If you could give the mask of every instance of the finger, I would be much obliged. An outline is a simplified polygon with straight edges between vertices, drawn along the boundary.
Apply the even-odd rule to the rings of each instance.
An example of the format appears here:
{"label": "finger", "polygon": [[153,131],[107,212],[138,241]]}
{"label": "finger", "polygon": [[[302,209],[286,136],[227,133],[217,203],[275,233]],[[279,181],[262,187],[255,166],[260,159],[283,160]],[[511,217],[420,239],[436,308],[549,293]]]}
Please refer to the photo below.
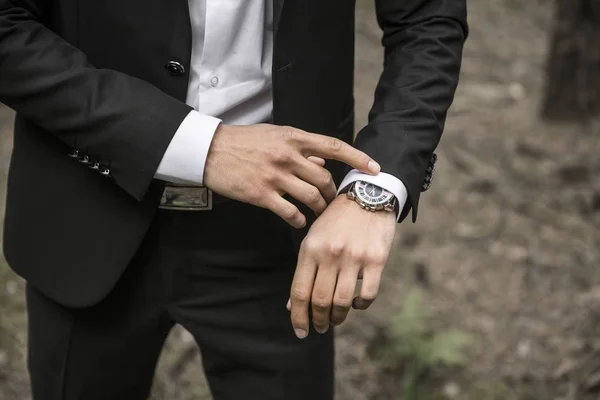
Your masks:
{"label": "finger", "polygon": [[322,334],[328,331],[330,324],[330,316],[337,278],[337,269],[333,268],[330,266],[323,266],[319,265],[312,294],[311,304],[312,306],[312,319],[315,329]]}
{"label": "finger", "polygon": [[300,158],[296,167],[295,174],[302,180],[312,185],[318,189],[328,205],[336,196],[336,187],[331,174],[328,170],[309,161],[303,158]]}
{"label": "finger", "polygon": [[309,156],[307,159],[312,162],[324,168],[326,161],[322,158],[314,156]]}
{"label": "finger", "polygon": [[352,306],[354,309],[361,310],[367,309],[374,301],[378,295],[381,278],[382,269],[378,268],[373,268],[365,267],[362,272],[363,278],[362,285],[359,296],[354,299]]}
{"label": "finger", "polygon": [[[296,199],[309,207],[319,216],[326,208],[328,204],[318,188],[294,176],[291,176],[281,183],[281,189]],[[312,164],[305,160],[303,162],[307,164]]]}
{"label": "finger", "polygon": [[309,254],[301,249],[299,256],[298,263],[292,283],[290,295],[290,303],[291,322],[297,337],[301,339],[305,338],[308,334],[309,328],[309,307],[317,268],[316,263]]}
{"label": "finger", "polygon": [[274,194],[267,203],[266,209],[267,208],[283,219],[289,224],[296,228],[303,228],[306,224],[306,219],[304,215],[299,211],[297,207],[282,197]]}
{"label": "finger", "polygon": [[379,174],[381,167],[373,159],[363,152],[351,146],[340,139],[323,135],[307,133],[298,136],[303,142],[305,156],[317,156],[326,159],[333,159],[343,162],[360,171],[370,174]]}
{"label": "finger", "polygon": [[353,297],[357,283],[357,279],[359,268],[349,268],[347,267],[342,270],[338,276],[337,283],[333,300],[333,304],[331,312],[330,321],[332,325],[339,325],[344,322],[351,308]]}

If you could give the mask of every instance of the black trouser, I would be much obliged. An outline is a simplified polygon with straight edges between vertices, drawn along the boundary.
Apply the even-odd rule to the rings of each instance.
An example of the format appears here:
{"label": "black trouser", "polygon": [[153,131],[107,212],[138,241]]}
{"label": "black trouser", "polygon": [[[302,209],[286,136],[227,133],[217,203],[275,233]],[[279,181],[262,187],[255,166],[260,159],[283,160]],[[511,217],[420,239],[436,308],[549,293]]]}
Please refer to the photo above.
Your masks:
{"label": "black trouser", "polygon": [[235,202],[218,205],[211,211],[189,212],[160,210],[134,260],[109,296],[98,305],[85,309],[71,309],[58,305],[31,287],[27,291],[29,318],[29,366],[35,400],[145,400],[149,393],[158,357],[165,339],[175,323],[179,323],[192,333],[201,349],[205,371],[215,400],[295,400],[331,400],[333,396],[333,336],[330,330],[325,336],[312,331],[307,339],[299,340],[294,335],[286,305],[296,260],[289,229],[280,219],[266,210]]}

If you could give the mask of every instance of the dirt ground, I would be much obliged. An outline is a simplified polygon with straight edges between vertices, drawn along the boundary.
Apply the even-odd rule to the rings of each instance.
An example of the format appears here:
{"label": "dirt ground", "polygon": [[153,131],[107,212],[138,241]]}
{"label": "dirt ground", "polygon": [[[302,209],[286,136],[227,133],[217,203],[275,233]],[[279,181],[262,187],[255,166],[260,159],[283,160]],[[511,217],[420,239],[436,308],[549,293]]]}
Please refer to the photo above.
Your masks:
{"label": "dirt ground", "polygon": [[[410,288],[419,288],[424,295],[424,305],[433,331],[460,330],[471,337],[466,350],[469,362],[464,368],[438,369],[423,382],[431,392],[424,399],[507,400],[600,400],[600,212],[600,139],[600,124],[576,125],[543,124],[537,117],[543,88],[545,59],[552,16],[551,0],[474,0],[469,3],[471,34],[465,50],[462,79],[439,150],[439,159],[432,189],[423,195],[418,222],[399,225],[396,246],[388,266],[380,298],[368,312],[355,313],[337,333],[337,399],[342,400],[409,400],[402,397],[402,376],[397,369],[390,369],[371,349],[378,344],[382,330],[396,317]],[[24,367],[26,319],[23,312],[22,283],[0,265],[0,399],[28,400],[27,379]],[[167,343],[157,373],[154,398],[174,400],[210,399],[191,336],[176,328]],[[357,126],[363,126],[381,66],[380,34],[374,20],[371,1],[359,0],[357,27],[357,71],[356,78]],[[10,145],[9,132],[10,112],[0,109],[0,185],[4,183]]]}

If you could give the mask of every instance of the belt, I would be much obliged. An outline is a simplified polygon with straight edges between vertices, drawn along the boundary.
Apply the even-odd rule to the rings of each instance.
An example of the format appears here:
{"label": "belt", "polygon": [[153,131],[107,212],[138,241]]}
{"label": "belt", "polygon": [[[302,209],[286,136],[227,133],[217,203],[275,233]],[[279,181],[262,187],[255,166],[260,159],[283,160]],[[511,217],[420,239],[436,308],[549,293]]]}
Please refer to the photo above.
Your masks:
{"label": "belt", "polygon": [[212,210],[214,204],[221,204],[231,200],[228,198],[215,193],[206,187],[200,186],[188,186],[171,184],[167,184],[162,194],[159,209],[186,211],[207,211]]}

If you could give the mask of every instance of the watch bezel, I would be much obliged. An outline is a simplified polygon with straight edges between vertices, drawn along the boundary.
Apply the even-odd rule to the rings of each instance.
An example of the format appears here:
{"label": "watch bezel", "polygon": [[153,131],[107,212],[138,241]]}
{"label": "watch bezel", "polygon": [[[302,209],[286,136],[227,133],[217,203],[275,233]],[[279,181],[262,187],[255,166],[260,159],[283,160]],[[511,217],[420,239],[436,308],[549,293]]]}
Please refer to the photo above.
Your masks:
{"label": "watch bezel", "polygon": [[346,194],[348,198],[354,201],[362,208],[366,210],[373,211],[380,211],[384,210],[391,211],[396,211],[396,198],[394,194],[385,189],[380,186],[373,184],[382,190],[386,195],[384,200],[376,203],[371,201],[371,197],[367,196],[365,199],[363,196],[359,196],[360,192],[357,188],[359,183],[366,184],[371,184],[373,183],[362,181],[356,181],[351,184],[348,188]]}
{"label": "watch bezel", "polygon": [[[353,191],[356,198],[367,205],[373,207],[384,207],[393,200],[394,196],[391,192],[375,184],[369,182],[363,181],[356,181],[353,186]],[[365,191],[365,186],[372,185],[378,187],[383,192],[377,196],[369,196]]]}

